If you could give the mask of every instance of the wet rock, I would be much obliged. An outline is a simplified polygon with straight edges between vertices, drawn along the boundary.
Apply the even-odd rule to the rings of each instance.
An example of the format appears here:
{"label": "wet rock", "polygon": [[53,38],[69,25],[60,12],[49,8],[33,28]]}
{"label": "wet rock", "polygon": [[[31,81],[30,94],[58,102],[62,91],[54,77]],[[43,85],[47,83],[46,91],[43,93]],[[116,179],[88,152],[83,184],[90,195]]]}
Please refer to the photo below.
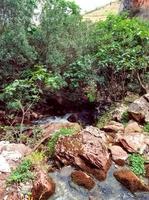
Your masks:
{"label": "wet rock", "polygon": [[136,100],[131,104],[130,105],[128,109],[128,112],[133,119],[138,122],[146,121],[147,117],[148,119],[149,109],[149,101],[147,99],[149,94],[145,95]]}
{"label": "wet rock", "polygon": [[130,133],[128,134],[122,135],[118,135],[116,141],[120,143],[124,149],[125,149],[129,152],[131,153],[136,152],[143,153],[147,147],[148,145],[146,144],[146,140],[148,136],[143,135],[145,134],[137,133]]}
{"label": "wet rock", "polygon": [[104,126],[103,130],[106,132],[112,132],[116,133],[120,131],[123,132],[124,130],[124,125],[118,122],[112,121],[107,124],[109,125]]}
{"label": "wet rock", "polygon": [[80,167],[82,170],[92,174],[99,180],[103,180],[106,178],[107,172],[109,168],[111,163],[110,158],[108,151],[108,150],[100,135],[101,134],[97,135],[93,133],[86,130],[82,130],[81,132],[72,136],[66,137],[62,137],[59,139],[55,148],[55,157],[61,162],[65,165],[72,165]]}
{"label": "wet rock", "polygon": [[38,171],[37,179],[34,181],[32,191],[32,199],[35,200],[46,200],[54,194],[55,190],[55,184],[51,178],[46,174],[44,172],[40,171],[39,173]]}
{"label": "wet rock", "polygon": [[142,130],[138,124],[137,122],[132,121],[131,120],[125,128],[125,131],[123,131],[127,134],[128,133],[135,133],[136,132],[141,133],[142,131]]}
{"label": "wet rock", "polygon": [[149,186],[145,185],[133,172],[128,169],[124,169],[114,172],[114,175],[117,180],[126,187],[132,192],[147,191],[149,191]]}
{"label": "wet rock", "polygon": [[128,156],[127,152],[123,150],[120,146],[114,145],[115,146],[111,146],[110,148],[112,156],[113,161],[117,164],[121,166],[123,166],[124,165],[126,160],[127,160]]}
{"label": "wet rock", "polygon": [[145,165],[145,170],[146,174],[145,172],[145,177],[149,178],[149,164]]}
{"label": "wet rock", "polygon": [[94,181],[90,176],[85,173],[81,171],[74,171],[73,173],[72,171],[71,177],[73,182],[79,185],[80,186],[82,186],[89,190],[90,190],[95,186],[95,182]]}

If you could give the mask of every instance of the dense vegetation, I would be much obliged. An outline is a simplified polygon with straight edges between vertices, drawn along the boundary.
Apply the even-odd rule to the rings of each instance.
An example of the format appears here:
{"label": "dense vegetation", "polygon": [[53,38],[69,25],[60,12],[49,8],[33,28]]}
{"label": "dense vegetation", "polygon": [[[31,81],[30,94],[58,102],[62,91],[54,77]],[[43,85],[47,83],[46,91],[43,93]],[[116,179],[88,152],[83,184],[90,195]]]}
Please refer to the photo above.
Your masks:
{"label": "dense vegetation", "polygon": [[[128,18],[126,14],[117,16],[109,16],[106,21],[96,23],[86,22],[82,21],[79,7],[73,2],[62,0],[47,0],[42,3],[37,0],[2,0],[0,7],[0,87],[1,92],[0,99],[1,110],[5,110],[9,113],[15,113],[22,112],[23,119],[21,123],[23,123],[25,116],[36,104],[42,101],[52,94],[56,94],[59,91],[71,93],[68,97],[73,101],[79,101],[82,99],[86,99],[91,102],[98,101],[102,99],[114,101],[123,97],[127,90],[142,92],[147,90],[147,84],[149,80],[149,73],[148,69],[149,63],[149,26],[147,22],[143,22],[135,18]],[[35,9],[40,6],[42,9],[41,13],[37,16],[38,20],[35,24]]]}

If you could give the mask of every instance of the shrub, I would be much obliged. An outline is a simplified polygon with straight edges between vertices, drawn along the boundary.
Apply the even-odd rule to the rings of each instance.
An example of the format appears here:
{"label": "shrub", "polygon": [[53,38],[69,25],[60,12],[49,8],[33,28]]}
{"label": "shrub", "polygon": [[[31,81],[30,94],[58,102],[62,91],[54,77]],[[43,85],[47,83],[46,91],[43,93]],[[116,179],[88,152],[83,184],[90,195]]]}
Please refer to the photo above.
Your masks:
{"label": "shrub", "polygon": [[130,155],[128,159],[129,160],[129,164],[132,171],[138,176],[144,175],[145,173],[145,169],[144,165],[145,161],[143,157],[141,155],[137,154],[133,153],[135,154]]}

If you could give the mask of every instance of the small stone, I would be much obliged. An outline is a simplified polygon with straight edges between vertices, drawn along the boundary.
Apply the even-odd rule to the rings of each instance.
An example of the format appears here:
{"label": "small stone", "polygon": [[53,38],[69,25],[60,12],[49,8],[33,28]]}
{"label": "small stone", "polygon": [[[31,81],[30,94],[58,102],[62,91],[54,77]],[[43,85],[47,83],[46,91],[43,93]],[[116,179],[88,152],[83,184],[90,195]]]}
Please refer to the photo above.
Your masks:
{"label": "small stone", "polygon": [[55,190],[55,184],[51,178],[46,174],[42,171],[39,171],[37,177],[38,178],[34,181],[32,191],[31,189],[32,195],[32,199],[35,200],[46,200],[54,194]]}
{"label": "small stone", "polygon": [[127,152],[123,150],[120,146],[114,145],[115,146],[111,146],[110,148],[112,156],[113,161],[117,164],[121,166],[123,166],[124,165],[126,160],[127,160],[128,156]]}
{"label": "small stone", "polygon": [[137,122],[132,121],[131,120],[125,128],[125,131],[123,131],[127,134],[128,133],[135,133],[136,132],[141,133],[142,131],[142,130],[138,124]]}
{"label": "small stone", "polygon": [[103,130],[106,132],[112,132],[116,133],[120,131],[122,131],[123,133],[124,129],[124,125],[118,122],[112,121],[107,124],[109,125],[104,126]]}
{"label": "small stone", "polygon": [[121,170],[114,172],[114,175],[117,180],[132,192],[148,192],[149,190],[149,186],[145,185],[133,172],[128,169],[121,169]]}
{"label": "small stone", "polygon": [[95,182],[94,181],[90,176],[85,173],[81,171],[74,171],[73,173],[72,171],[71,177],[73,182],[79,185],[80,186],[82,186],[89,190],[90,190],[95,186]]}

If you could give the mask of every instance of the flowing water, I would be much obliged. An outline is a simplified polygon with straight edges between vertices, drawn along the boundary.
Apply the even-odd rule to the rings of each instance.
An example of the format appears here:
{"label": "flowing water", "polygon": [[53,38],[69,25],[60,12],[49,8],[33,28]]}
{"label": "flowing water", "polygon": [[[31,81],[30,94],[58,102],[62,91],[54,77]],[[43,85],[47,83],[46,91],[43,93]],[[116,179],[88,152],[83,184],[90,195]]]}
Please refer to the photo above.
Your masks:
{"label": "flowing water", "polygon": [[113,176],[114,169],[115,170],[116,170],[114,166],[113,165],[109,171],[109,172],[106,180],[102,182],[95,180],[96,185],[95,186],[92,190],[88,191],[88,190],[75,184],[71,181],[71,173],[74,169],[70,166],[68,166],[63,168],[59,171],[55,171],[54,173],[49,173],[50,177],[52,177],[56,184],[56,190],[55,194],[48,200],[149,200],[149,194],[147,193],[139,193],[133,194],[130,192],[117,181],[116,180]]}

